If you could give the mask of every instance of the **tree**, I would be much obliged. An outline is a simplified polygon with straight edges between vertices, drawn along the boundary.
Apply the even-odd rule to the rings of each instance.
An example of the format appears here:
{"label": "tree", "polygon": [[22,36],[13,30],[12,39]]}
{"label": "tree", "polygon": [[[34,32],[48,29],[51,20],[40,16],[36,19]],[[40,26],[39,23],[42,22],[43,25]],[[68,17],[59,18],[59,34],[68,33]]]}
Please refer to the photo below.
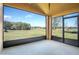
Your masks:
{"label": "tree", "polygon": [[10,30],[12,25],[12,23],[8,21],[4,21],[4,25],[3,28],[4,26],[4,31],[7,32],[9,32],[6,30]]}
{"label": "tree", "polygon": [[14,29],[19,30],[30,30],[31,29],[31,25],[27,23],[19,22],[15,22],[17,23],[13,23],[12,29],[13,29],[16,30]]}
{"label": "tree", "polygon": [[6,33],[8,29],[9,30],[30,30],[31,29],[31,25],[29,23],[19,22],[14,22],[4,21],[4,28]]}
{"label": "tree", "polygon": [[54,29],[59,28],[61,28],[62,22],[62,18],[60,17],[56,17],[52,19],[54,20],[53,21],[52,25]]}

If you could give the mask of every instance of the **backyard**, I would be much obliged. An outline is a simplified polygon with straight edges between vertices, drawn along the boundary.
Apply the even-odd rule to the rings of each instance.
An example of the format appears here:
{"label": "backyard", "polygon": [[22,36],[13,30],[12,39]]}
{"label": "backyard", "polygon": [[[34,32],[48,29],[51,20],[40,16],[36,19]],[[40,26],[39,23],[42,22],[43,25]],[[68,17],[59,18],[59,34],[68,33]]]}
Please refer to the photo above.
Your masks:
{"label": "backyard", "polygon": [[43,36],[45,35],[45,29],[32,29],[30,30],[8,30],[8,32],[4,32],[4,41],[14,40],[19,39],[26,38],[30,38],[34,37]]}
{"label": "backyard", "polygon": [[[64,37],[67,39],[73,39],[77,40],[77,29],[71,29],[67,30],[65,29],[64,33]],[[62,29],[53,29],[52,31],[52,35],[54,35],[54,36],[62,38]]]}
{"label": "backyard", "polygon": [[[8,32],[4,32],[4,41],[14,40],[19,39],[25,38],[29,38],[41,36],[45,36],[45,31],[46,33],[45,29],[42,29],[38,28],[40,29],[36,29],[26,30],[8,30]],[[65,38],[72,39],[78,40],[77,39],[77,33],[65,32]],[[52,35],[56,36],[57,37],[62,37],[62,29],[52,29]],[[73,32],[78,30],[74,29],[70,30],[72,29],[68,30]]]}

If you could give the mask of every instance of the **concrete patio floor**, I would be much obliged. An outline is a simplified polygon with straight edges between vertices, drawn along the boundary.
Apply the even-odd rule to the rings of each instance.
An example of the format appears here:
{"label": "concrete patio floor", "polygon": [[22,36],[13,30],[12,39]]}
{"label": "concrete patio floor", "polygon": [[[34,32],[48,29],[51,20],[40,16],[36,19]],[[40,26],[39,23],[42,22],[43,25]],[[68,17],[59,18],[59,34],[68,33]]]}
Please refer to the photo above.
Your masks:
{"label": "concrete patio floor", "polygon": [[42,40],[40,41],[34,42],[26,44],[16,46],[7,48],[4,48],[2,52],[0,54],[3,55],[79,55],[79,47],[77,47],[69,45],[59,42],[51,40]]}

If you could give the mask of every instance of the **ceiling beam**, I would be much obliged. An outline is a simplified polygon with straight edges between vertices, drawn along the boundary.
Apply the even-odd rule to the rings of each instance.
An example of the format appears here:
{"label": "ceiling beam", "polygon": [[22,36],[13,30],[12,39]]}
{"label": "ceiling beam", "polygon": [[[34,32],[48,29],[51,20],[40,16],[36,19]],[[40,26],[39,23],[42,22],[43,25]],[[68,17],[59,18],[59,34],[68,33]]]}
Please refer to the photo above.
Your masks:
{"label": "ceiling beam", "polygon": [[39,9],[40,9],[46,14],[44,15],[49,15],[49,4],[47,3],[36,3],[37,7],[39,7]]}

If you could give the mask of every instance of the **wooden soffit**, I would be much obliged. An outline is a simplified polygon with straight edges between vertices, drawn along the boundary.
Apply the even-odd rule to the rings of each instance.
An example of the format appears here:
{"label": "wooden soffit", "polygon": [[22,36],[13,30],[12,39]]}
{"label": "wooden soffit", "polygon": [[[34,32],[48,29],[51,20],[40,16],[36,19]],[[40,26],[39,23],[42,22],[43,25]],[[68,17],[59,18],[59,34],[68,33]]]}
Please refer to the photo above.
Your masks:
{"label": "wooden soffit", "polygon": [[59,16],[64,15],[70,13],[79,12],[79,3],[4,3],[4,5],[9,6],[16,8],[21,9],[32,12],[43,15],[55,16]]}
{"label": "wooden soffit", "polygon": [[37,7],[33,5],[35,4],[34,3],[30,4],[32,3],[5,3],[2,5],[7,6],[19,9],[31,12],[38,14],[45,15],[45,13]]}
{"label": "wooden soffit", "polygon": [[79,3],[54,3],[50,4],[50,13],[49,14],[53,16],[59,16],[71,13],[78,12],[79,12]]}

